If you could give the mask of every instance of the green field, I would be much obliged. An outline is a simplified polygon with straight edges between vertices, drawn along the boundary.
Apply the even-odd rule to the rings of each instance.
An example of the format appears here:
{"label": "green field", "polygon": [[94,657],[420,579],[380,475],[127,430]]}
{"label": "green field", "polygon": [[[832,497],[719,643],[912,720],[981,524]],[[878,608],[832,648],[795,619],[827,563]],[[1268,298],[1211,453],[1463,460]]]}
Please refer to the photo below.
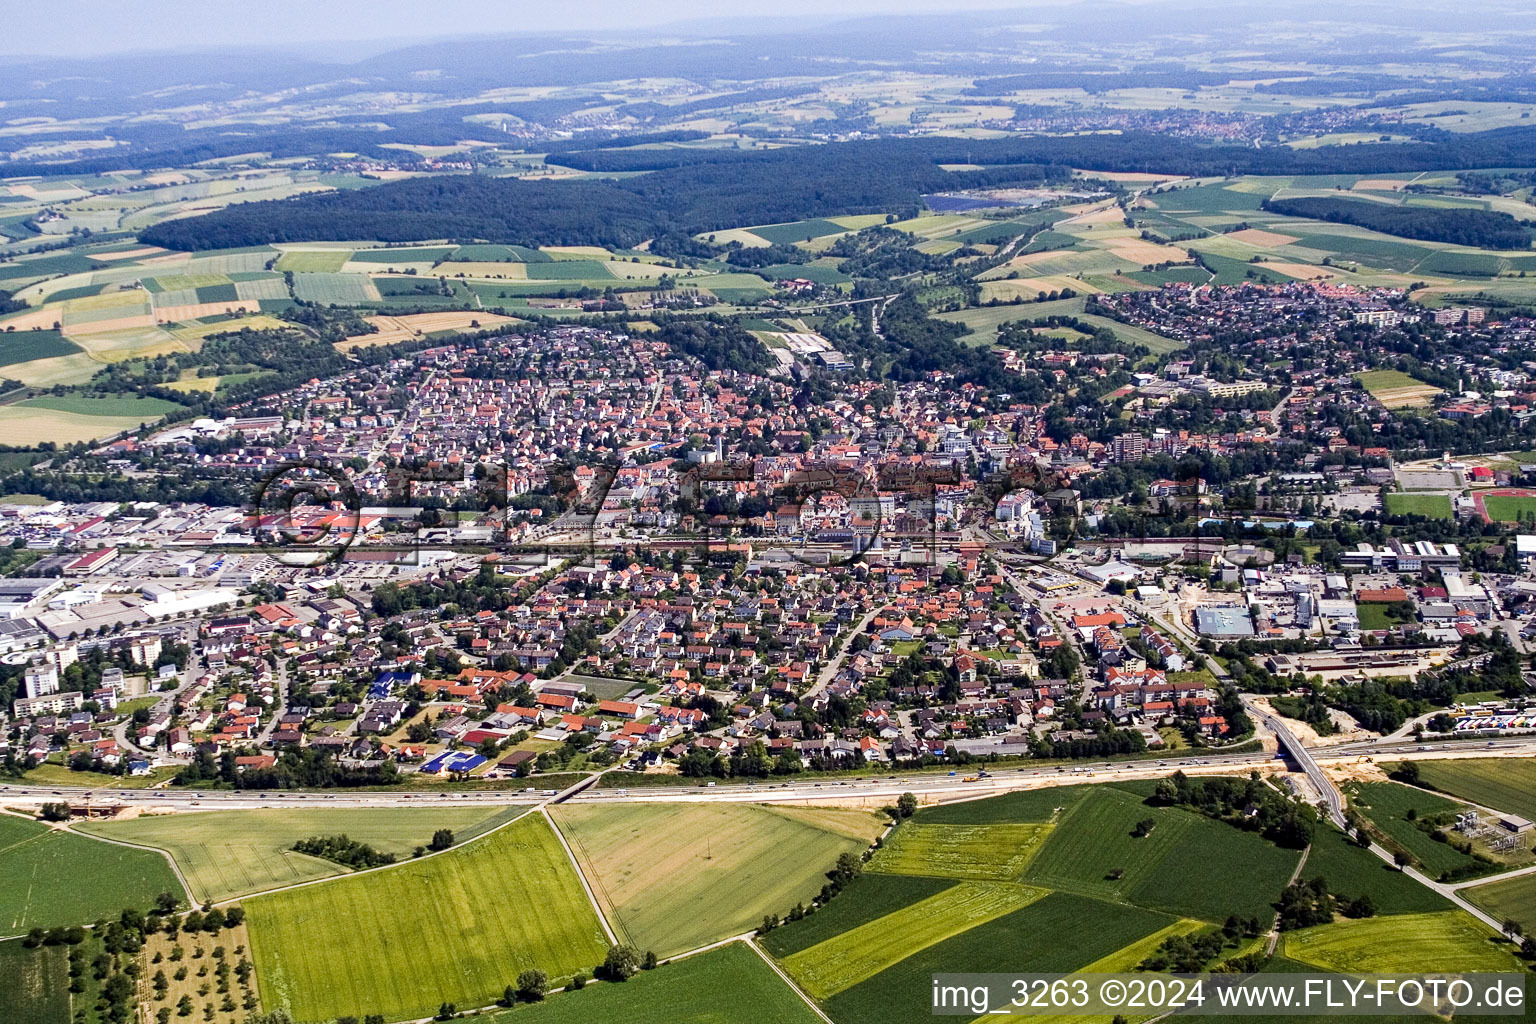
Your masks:
{"label": "green field", "polygon": [[621,985],[605,984],[556,995],[544,1002],[484,1018],[496,1024],[591,1024],[602,1021],[622,1021],[626,1024],[737,1024],[744,1021],[758,1021],[764,1024],[820,1024],[820,1019],[767,964],[744,943],[733,944],[640,974]]}
{"label": "green field", "polygon": [[56,330],[29,330],[0,334],[0,366],[8,366],[32,361],[77,353],[84,351]]}
{"label": "green field", "polygon": [[1430,387],[1427,383],[1399,370],[1391,369],[1378,369],[1357,373],[1353,375],[1370,394],[1378,395],[1382,392],[1400,388],[1421,387]]}
{"label": "green field", "polygon": [[1529,514],[1536,514],[1536,497],[1513,495],[1488,495],[1483,498],[1483,506],[1489,518],[1496,523],[1519,523]]}
{"label": "green field", "polygon": [[1453,518],[1453,509],[1450,497],[1443,494],[1388,493],[1385,498],[1386,510],[1391,515],[1413,515],[1448,520]]}
{"label": "green field", "polygon": [[522,969],[544,969],[554,985],[601,962],[608,943],[559,839],[542,815],[529,815],[483,838],[444,854],[362,875],[337,879],[247,900],[251,948],[265,1009],[285,1007],[300,1020],[329,1020],[340,1015],[376,1012],[393,1018],[429,1016],[445,1000],[467,1007],[491,1004]]}
{"label": "green field", "polygon": [[354,257],[351,250],[296,250],[285,252],[276,260],[275,270],[299,273],[327,272],[332,273],[339,272],[343,266]]}
{"label": "green field", "polygon": [[[1300,853],[1281,849],[1261,838],[1181,809],[1148,806],[1138,795],[1112,786],[1097,786],[1066,811],[1025,874],[1023,881],[1212,921],[1222,921],[1229,915],[1271,917],[1271,904],[1284,887]],[[1150,835],[1137,839],[1131,834],[1137,822],[1146,817],[1156,823]],[[1189,870],[1197,862],[1202,870]]]}
{"label": "green field", "polygon": [[450,828],[460,843],[520,813],[521,809],[434,807],[372,810],[278,808],[140,817],[120,822],[102,822],[82,826],[80,831],[165,850],[174,857],[199,901],[217,902],[271,888],[346,873],[348,869],[333,862],[291,851],[296,840],[314,836],[343,834],[405,860],[417,845],[425,845],[437,828]]}
{"label": "green field", "polygon": [[1459,894],[1481,909],[1500,920],[1513,919],[1520,923],[1528,934],[1536,933],[1536,874],[1527,874],[1462,890]]}
{"label": "green field", "polygon": [[1431,877],[1437,877],[1443,872],[1476,865],[1473,859],[1445,843],[1439,842],[1417,826],[1415,819],[1428,815],[1451,814],[1467,809],[1465,806],[1424,791],[1393,782],[1353,783],[1346,788],[1353,805],[1375,825],[1415,857]]}
{"label": "green field", "polygon": [[163,855],[114,845],[52,829],[40,823],[7,814],[0,814],[0,935],[17,935],[37,926],[47,927],[88,923],[102,916],[111,916],[128,907],[148,908],[158,893],[169,892],[182,896],[181,888]]}
{"label": "green field", "polygon": [[770,225],[750,228],[751,233],[774,244],[788,245],[827,235],[843,233],[847,228],[830,220],[817,218],[782,224]]}
{"label": "green field", "polygon": [[738,804],[565,805],[553,812],[614,929],[637,946],[666,956],[755,928],[766,914],[786,914],[797,902],[810,903],[842,852],[861,852],[875,835],[879,824],[870,812],[809,809],[784,809]]}
{"label": "green field", "polygon": [[823,1006],[838,1024],[887,1024],[894,1020],[928,1019],[933,974],[952,971],[1065,973],[1106,956],[1172,923],[1167,916],[1123,905],[1106,903],[1067,893],[1053,893],[1019,910],[969,929],[949,939],[916,952],[878,974],[829,998]]}
{"label": "green field", "polygon": [[17,404],[22,407],[44,409],[90,416],[141,417],[146,421],[156,420],[168,413],[185,408],[173,402],[157,398],[148,398],[126,395],[99,397],[83,395],[50,395],[30,399]]}
{"label": "green field", "polygon": [[1436,789],[1486,807],[1536,820],[1536,759],[1474,759],[1418,762],[1421,780]]}
{"label": "green field", "polygon": [[1050,833],[1050,825],[1036,824],[972,825],[945,825],[907,822],[900,826],[870,861],[868,871],[885,873],[1003,881],[1016,881]]}
{"label": "green field", "polygon": [[1389,865],[1373,853],[1358,846],[1332,827],[1320,827],[1316,833],[1301,875],[1305,881],[1323,877],[1332,893],[1353,898],[1369,895],[1376,906],[1377,913],[1382,915],[1431,912],[1449,909],[1451,904],[1443,897]]}
{"label": "green field", "polygon": [[759,938],[759,943],[774,956],[782,958],[830,939],[941,892],[955,884],[950,880],[916,876],[885,875],[865,872],[846,885],[836,898],[799,921],[785,924]]}
{"label": "green field", "polygon": [[815,999],[823,1000],[883,971],[916,952],[1019,909],[1047,895],[1043,890],[1008,884],[963,882],[931,897],[853,929],[789,956],[783,963],[800,987]]}
{"label": "green field", "polygon": [[1088,786],[1071,786],[1019,791],[982,800],[973,800],[923,809],[918,820],[925,824],[951,824],[955,825],[998,824],[1014,822],[1050,822],[1075,805],[1093,790]]}
{"label": "green field", "polygon": [[24,948],[19,940],[0,942],[0,1020],[10,1024],[69,1024],[71,1019],[68,968],[66,947],[46,946],[30,949]]}
{"label": "green field", "polygon": [[1496,943],[1494,933],[1471,916],[1458,910],[1445,912],[1355,919],[1284,933],[1278,951],[1286,957],[1328,970],[1353,973],[1475,972],[1519,971],[1519,962],[1506,944]]}

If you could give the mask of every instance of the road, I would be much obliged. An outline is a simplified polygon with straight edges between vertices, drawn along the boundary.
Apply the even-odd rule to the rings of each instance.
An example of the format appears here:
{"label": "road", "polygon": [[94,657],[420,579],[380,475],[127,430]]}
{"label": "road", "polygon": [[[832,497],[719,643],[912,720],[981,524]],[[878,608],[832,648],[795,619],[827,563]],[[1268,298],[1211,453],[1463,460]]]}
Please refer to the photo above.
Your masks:
{"label": "road", "polygon": [[1323,800],[1324,808],[1329,819],[1342,830],[1347,828],[1344,812],[1344,800],[1342,794],[1329,777],[1325,774],[1310,749],[1300,742],[1278,716],[1261,710],[1250,695],[1244,694],[1241,699],[1248,714],[1269,729],[1290,761],[1301,769]]}
{"label": "road", "polygon": [[856,623],[848,634],[839,652],[822,668],[813,684],[801,698],[802,702],[808,702],[835,680],[836,676],[852,653],[853,639],[863,633],[882,609],[878,607],[870,610]]}

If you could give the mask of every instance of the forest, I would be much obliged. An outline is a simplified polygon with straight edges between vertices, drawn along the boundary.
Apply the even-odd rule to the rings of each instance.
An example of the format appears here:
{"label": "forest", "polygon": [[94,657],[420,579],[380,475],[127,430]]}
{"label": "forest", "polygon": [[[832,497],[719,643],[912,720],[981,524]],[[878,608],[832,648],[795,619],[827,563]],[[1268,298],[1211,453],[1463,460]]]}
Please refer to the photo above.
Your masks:
{"label": "forest", "polygon": [[1285,215],[1352,225],[1407,238],[1492,249],[1528,249],[1533,235],[1530,228],[1507,213],[1482,210],[1400,206],[1371,201],[1325,197],[1305,197],[1289,199],[1269,199],[1262,205],[1265,210]]}

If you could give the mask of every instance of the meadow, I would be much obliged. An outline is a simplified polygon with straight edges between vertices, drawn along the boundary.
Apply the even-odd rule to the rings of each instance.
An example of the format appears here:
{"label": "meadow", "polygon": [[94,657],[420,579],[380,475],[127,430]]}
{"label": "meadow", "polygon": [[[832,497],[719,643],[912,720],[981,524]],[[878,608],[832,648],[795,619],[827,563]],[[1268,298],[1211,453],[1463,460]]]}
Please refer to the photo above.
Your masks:
{"label": "meadow", "polygon": [[0,935],[18,935],[36,926],[47,927],[88,923],[102,916],[111,916],[128,907],[148,908],[158,894],[166,891],[182,897],[182,889],[162,854],[113,845],[50,828],[40,823],[7,814],[0,814]]}
{"label": "meadow", "polygon": [[876,975],[914,953],[1014,911],[1048,895],[1045,890],[1007,884],[963,882],[940,893],[855,928],[789,956],[783,964],[802,989],[815,999],[822,1000]]}
{"label": "meadow", "polygon": [[1049,834],[1050,826],[1036,824],[973,825],[944,825],[908,822],[899,827],[867,865],[869,871],[909,875],[934,875],[942,877],[1004,881],[1017,880]]}
{"label": "meadow", "polygon": [[530,815],[474,842],[436,856],[353,877],[342,877],[245,901],[263,1007],[285,1007],[299,1020],[328,1020],[344,1014],[382,1013],[390,1018],[427,1016],[448,1000],[463,1006],[489,1005],[522,970],[541,968],[555,985],[601,962],[608,943],[577,875],[552,828],[541,815]]}
{"label": "meadow", "polygon": [[1278,951],[1285,957],[1328,970],[1351,973],[1472,972],[1519,971],[1519,962],[1507,945],[1495,942],[1495,933],[1462,911],[1447,912],[1353,919],[1284,933]]}
{"label": "meadow", "polygon": [[[810,903],[841,852],[861,853],[876,833],[877,819],[870,811],[818,811],[818,816],[842,819],[838,831],[767,807],[731,804],[565,805],[552,812],[614,929],[637,946],[666,956],[756,928],[765,914],[786,914],[797,902]],[[861,833],[850,835],[856,821]]]}
{"label": "meadow", "polygon": [[493,808],[444,808],[344,809],[262,809],[151,816],[81,825],[81,832],[164,850],[174,858],[199,902],[216,902],[276,887],[348,873],[348,869],[334,862],[294,852],[291,848],[296,841],[313,836],[342,834],[405,860],[417,845],[425,845],[437,828],[450,828],[461,843],[521,813],[520,807],[498,812]]}
{"label": "meadow", "polygon": [[1422,782],[1445,793],[1493,809],[1517,814],[1536,821],[1536,759],[1459,759],[1441,761],[1432,760],[1418,762]]}
{"label": "meadow", "polygon": [[543,1002],[483,1018],[495,1024],[588,1024],[599,1021],[623,1021],[627,1024],[732,1024],[746,1020],[788,1024],[819,1024],[821,1018],[745,943],[734,943],[700,955],[665,964],[653,971],[643,972],[621,985],[593,985],[580,991],[560,993]]}

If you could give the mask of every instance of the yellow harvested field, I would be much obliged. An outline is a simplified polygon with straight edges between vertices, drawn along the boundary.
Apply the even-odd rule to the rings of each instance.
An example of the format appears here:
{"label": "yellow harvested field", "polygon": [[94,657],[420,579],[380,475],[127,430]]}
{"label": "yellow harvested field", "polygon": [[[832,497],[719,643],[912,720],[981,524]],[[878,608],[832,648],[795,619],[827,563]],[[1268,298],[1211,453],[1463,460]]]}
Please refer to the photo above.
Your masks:
{"label": "yellow harvested field", "polygon": [[336,346],[342,349],[386,345],[413,340],[427,334],[443,331],[465,331],[483,329],[516,322],[516,318],[486,312],[466,311],[446,311],[395,316],[382,315],[365,317],[365,321],[379,328],[377,333],[348,337]]}
{"label": "yellow harvested field", "polygon": [[209,316],[237,312],[256,313],[260,311],[258,300],[235,300],[224,302],[216,302],[160,307],[155,310],[155,319],[161,323],[167,323],[198,319]]}
{"label": "yellow harvested field", "polygon": [[265,313],[256,315],[212,323],[191,323],[172,328],[172,332],[176,337],[190,341],[199,341],[214,334],[238,331],[247,328],[254,330],[267,330],[287,328],[293,325]]}
{"label": "yellow harvested field", "polygon": [[1093,170],[1076,172],[1086,177],[1097,178],[1110,181],[1149,181],[1166,182],[1183,180],[1186,176],[1180,175],[1145,172],[1112,172]]}
{"label": "yellow harvested field", "polygon": [[1135,240],[1136,241],[1117,242],[1109,247],[1109,252],[1118,258],[1134,264],[1154,264],[1166,262],[1186,263],[1192,260],[1187,250],[1171,245],[1160,245],[1149,241]]}
{"label": "yellow harvested field", "polygon": [[352,260],[341,266],[340,273],[377,275],[381,270],[404,275],[413,270],[418,277],[436,277],[442,272],[434,263],[404,261],[389,264]]}
{"label": "yellow harvested field", "polygon": [[436,276],[459,277],[483,279],[527,280],[527,264],[520,262],[509,262],[475,261],[444,264],[437,268]]}
{"label": "yellow harvested field", "polygon": [[102,262],[113,262],[151,256],[165,253],[166,250],[153,246],[143,247],[113,252],[95,253],[87,253],[88,258]]}
{"label": "yellow harvested field", "polygon": [[582,258],[594,258],[606,260],[611,256],[609,250],[599,246],[543,246],[541,250],[555,256],[566,255]]}
{"label": "yellow harvested field", "polygon": [[38,308],[20,312],[12,316],[0,319],[0,332],[12,330],[21,331],[37,328],[52,329],[61,319],[61,310],[56,307],[52,308]]}
{"label": "yellow harvested field", "polygon": [[[103,332],[77,333],[65,332],[67,336],[99,362],[109,362],[175,352],[194,351],[198,345],[180,340],[151,322],[133,327],[116,329]],[[87,325],[95,329],[99,324]]]}
{"label": "yellow harvested field", "polygon": [[89,415],[31,407],[3,406],[0,410],[0,433],[10,445],[33,446],[49,440],[58,443],[72,443],[96,440],[127,430],[137,429],[142,423],[159,417],[121,417]]}
{"label": "yellow harvested field", "polygon": [[83,384],[100,370],[101,365],[88,354],[81,352],[62,356],[34,360],[5,367],[4,376],[16,379],[31,387],[46,388],[58,384]]}
{"label": "yellow harvested field", "polygon": [[1071,219],[1067,224],[1082,224],[1089,225],[1115,223],[1119,222],[1123,224],[1124,215],[1115,204],[1110,204],[1083,213]]}
{"label": "yellow harvested field", "polygon": [[133,330],[155,326],[157,322],[153,314],[142,314],[133,316],[85,322],[80,324],[63,326],[62,332],[66,337],[76,338],[81,335],[100,335],[120,331]]}
{"label": "yellow harvested field", "polygon": [[1319,279],[1332,280],[1348,276],[1354,279],[1358,275],[1348,275],[1344,272],[1335,268],[1299,263],[1287,263],[1275,262],[1266,260],[1258,267],[1272,269],[1290,276],[1306,280]]}
{"label": "yellow harvested field", "polygon": [[1300,239],[1296,237],[1267,231],[1260,229],[1249,228],[1227,234],[1223,237],[1248,245],[1265,248],[1274,247],[1295,243]]}
{"label": "yellow harvested field", "polygon": [[[1083,281],[1064,276],[1046,276],[1025,279],[988,281],[982,284],[981,301],[986,302],[994,298],[1005,303],[1021,295],[1027,302],[1042,294],[1070,288],[1079,295],[1099,293],[1103,290]],[[1026,316],[1027,312],[1020,311]]]}
{"label": "yellow harvested field", "polygon": [[771,245],[769,241],[745,229],[730,229],[728,230],[706,233],[698,237],[714,240],[714,244],[725,245],[733,241],[738,242],[745,247],[767,247]]}

